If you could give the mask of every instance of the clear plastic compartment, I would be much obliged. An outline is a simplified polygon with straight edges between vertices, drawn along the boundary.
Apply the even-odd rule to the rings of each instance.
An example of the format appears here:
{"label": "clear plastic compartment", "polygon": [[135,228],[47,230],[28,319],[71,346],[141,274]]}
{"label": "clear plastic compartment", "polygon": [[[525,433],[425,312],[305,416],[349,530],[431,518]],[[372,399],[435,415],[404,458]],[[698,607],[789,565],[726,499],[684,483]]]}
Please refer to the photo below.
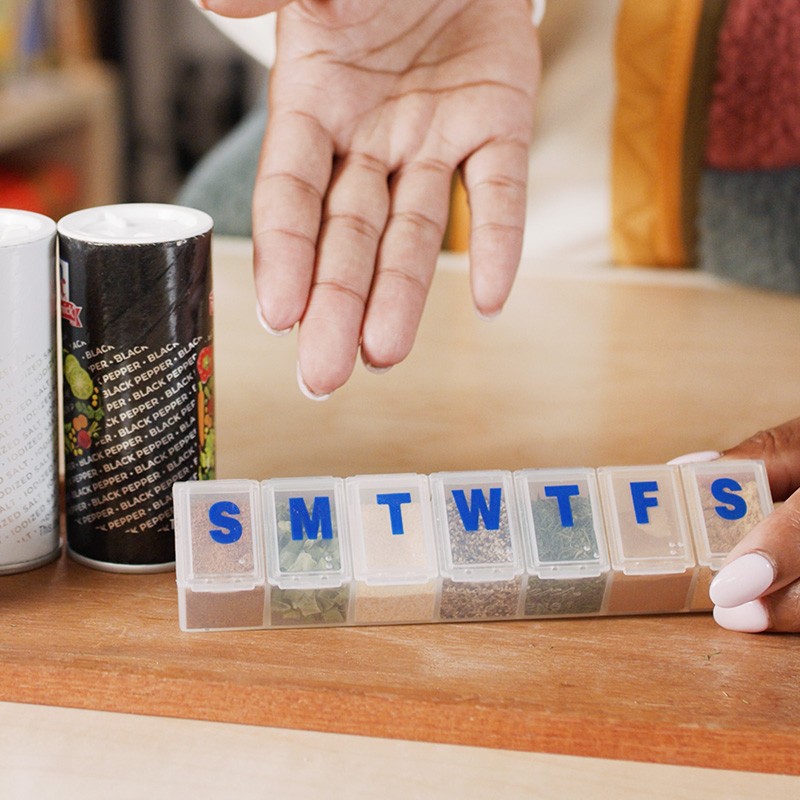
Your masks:
{"label": "clear plastic compartment", "polygon": [[443,620],[496,619],[520,617],[524,570],[511,472],[505,471],[469,472],[444,472],[431,475],[430,481],[442,584],[438,617]]}
{"label": "clear plastic compartment", "polygon": [[270,586],[269,609],[269,624],[275,627],[347,624],[350,620],[350,587],[352,573],[343,480],[331,477],[271,479],[262,483],[267,562],[267,579]]}
{"label": "clear plastic compartment", "polygon": [[759,522],[772,511],[773,507],[767,474],[763,461],[718,460],[684,465],[681,470],[699,569],[691,604],[693,610],[707,610],[713,607],[709,594],[710,583],[731,550]]}
{"label": "clear plastic compartment", "polygon": [[595,470],[587,468],[533,469],[519,471],[514,474],[516,494],[522,527],[528,577],[522,613],[526,617],[595,615],[602,612],[610,564],[605,541],[605,535]]}
{"label": "clear plastic compartment", "polygon": [[353,620],[355,624],[417,622],[434,621],[439,585],[428,476],[412,474],[354,476],[345,480],[353,558]]}
{"label": "clear plastic compartment", "polygon": [[173,487],[174,519],[176,538],[176,575],[178,587],[180,626],[185,630],[199,630],[264,627],[265,574],[259,491],[259,483],[248,480],[177,482]]}
{"label": "clear plastic compartment", "polygon": [[614,570],[607,600],[607,612],[611,614],[666,613],[686,610],[695,576],[695,563],[679,468],[667,465],[628,467],[605,467],[597,470],[612,566]]}

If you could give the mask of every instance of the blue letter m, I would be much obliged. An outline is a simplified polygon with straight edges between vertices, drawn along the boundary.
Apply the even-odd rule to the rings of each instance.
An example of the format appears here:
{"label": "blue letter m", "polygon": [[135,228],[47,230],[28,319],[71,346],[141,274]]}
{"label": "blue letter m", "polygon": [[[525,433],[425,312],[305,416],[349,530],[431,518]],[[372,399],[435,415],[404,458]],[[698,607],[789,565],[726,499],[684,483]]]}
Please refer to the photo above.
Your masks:
{"label": "blue letter m", "polygon": [[309,513],[303,498],[299,497],[289,498],[291,534],[293,540],[302,540],[305,532],[309,539],[316,540],[321,528],[321,535],[323,539],[332,539],[333,535],[330,500],[327,496],[314,497],[312,514]]}

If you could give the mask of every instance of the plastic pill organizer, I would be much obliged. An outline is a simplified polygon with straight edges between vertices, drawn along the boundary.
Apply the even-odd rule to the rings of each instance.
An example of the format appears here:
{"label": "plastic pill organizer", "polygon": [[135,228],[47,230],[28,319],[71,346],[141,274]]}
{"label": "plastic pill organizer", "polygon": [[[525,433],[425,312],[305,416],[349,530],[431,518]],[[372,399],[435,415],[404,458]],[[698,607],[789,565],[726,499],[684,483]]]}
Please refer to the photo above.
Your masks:
{"label": "plastic pill organizer", "polygon": [[466,472],[268,479],[181,482],[173,487],[180,628],[186,631],[435,622],[709,611],[708,585],[732,547],[773,508],[763,461],[721,461],[683,465]]}

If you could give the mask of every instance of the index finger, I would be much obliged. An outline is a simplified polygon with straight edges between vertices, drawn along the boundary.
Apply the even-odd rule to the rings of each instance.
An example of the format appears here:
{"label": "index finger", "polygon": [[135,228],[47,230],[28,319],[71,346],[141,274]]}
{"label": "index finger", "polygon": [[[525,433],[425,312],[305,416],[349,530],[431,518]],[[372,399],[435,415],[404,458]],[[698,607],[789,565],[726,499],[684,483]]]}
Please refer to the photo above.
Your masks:
{"label": "index finger", "polygon": [[308,301],[316,255],[323,200],[331,176],[333,157],[333,143],[328,133],[313,115],[297,110],[273,112],[269,121],[253,195],[253,231],[255,287],[261,314],[271,329],[279,332],[290,328],[302,317]]}
{"label": "index finger", "polygon": [[800,487],[800,416],[776,427],[766,429],[757,433],[736,446],[724,451],[722,455],[726,458],[764,459],[774,500],[784,500]]}

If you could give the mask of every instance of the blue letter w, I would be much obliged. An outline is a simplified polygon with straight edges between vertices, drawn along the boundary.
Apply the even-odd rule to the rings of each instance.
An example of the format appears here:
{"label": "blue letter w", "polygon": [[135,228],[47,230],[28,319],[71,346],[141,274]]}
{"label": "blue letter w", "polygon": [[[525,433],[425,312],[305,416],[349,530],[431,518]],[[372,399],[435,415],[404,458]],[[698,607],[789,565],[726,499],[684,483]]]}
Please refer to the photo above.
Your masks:
{"label": "blue letter w", "polygon": [[498,487],[489,488],[489,502],[488,507],[483,491],[479,489],[471,489],[471,507],[467,502],[464,490],[458,489],[452,490],[452,494],[466,531],[477,531],[482,517],[486,530],[498,530],[500,526],[500,517],[502,498],[502,489]]}

